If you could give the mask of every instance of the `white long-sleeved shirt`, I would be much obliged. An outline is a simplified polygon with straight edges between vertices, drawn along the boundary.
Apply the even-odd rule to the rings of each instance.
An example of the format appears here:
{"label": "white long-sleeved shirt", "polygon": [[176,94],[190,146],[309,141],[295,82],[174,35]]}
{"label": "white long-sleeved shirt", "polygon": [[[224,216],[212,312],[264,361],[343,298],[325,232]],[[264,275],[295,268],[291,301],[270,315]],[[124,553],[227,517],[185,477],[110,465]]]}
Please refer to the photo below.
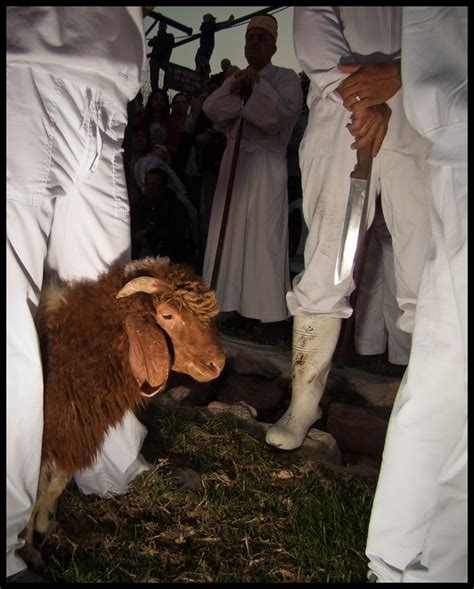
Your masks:
{"label": "white long-sleeved shirt", "polygon": [[329,98],[341,102],[341,98],[334,92],[342,80],[349,76],[336,68],[339,63],[346,63],[379,61],[398,58],[400,54],[402,7],[370,6],[324,6],[304,7],[296,6],[294,12],[294,45],[297,58],[301,66],[312,82],[318,89],[323,98]]}
{"label": "white long-sleeved shirt", "polygon": [[[235,77],[230,77],[204,101],[202,108],[210,120],[225,128],[229,127],[241,113],[247,123],[244,127],[241,146],[248,151],[258,148],[276,152],[285,155],[290,137],[296,120],[301,112],[302,104],[302,94],[300,82],[296,73],[292,70],[275,66],[269,62],[260,72],[260,80],[254,84],[252,93],[242,109],[241,97],[229,90]],[[228,132],[228,144],[232,143],[235,139],[236,126]]]}

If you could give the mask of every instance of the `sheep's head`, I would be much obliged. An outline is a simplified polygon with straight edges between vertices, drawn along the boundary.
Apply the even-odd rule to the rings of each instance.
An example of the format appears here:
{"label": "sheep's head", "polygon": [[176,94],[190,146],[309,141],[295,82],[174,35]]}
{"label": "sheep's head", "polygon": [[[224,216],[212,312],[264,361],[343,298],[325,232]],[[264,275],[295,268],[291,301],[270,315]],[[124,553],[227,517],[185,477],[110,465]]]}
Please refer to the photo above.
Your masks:
{"label": "sheep's head", "polygon": [[[168,365],[173,370],[184,373],[201,382],[212,380],[220,374],[225,362],[225,355],[212,319],[218,313],[215,294],[198,279],[194,279],[184,276],[181,281],[170,281],[165,277],[140,276],[132,279],[117,293],[117,298],[127,297],[139,293],[148,293],[152,298],[155,314],[154,320],[167,337],[162,336],[162,345],[160,346],[156,328],[146,323],[146,320],[130,320],[132,325],[127,324],[130,344],[130,361],[140,386],[145,381],[155,390],[159,381],[165,382],[169,372],[162,371],[165,365],[164,354],[169,352]],[[151,355],[156,359],[144,359]],[[151,348],[147,347],[150,340]]]}

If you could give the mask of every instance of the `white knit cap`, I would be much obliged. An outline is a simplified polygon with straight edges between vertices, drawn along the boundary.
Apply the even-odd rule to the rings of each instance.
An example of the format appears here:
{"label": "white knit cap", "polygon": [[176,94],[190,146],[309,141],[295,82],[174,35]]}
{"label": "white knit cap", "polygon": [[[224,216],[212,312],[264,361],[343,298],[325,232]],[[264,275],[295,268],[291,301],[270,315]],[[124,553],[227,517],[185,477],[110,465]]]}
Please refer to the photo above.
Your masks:
{"label": "white knit cap", "polygon": [[264,30],[268,32],[273,38],[276,43],[277,37],[277,22],[275,18],[269,15],[258,15],[251,18],[247,27],[247,31],[253,28],[259,28]]}

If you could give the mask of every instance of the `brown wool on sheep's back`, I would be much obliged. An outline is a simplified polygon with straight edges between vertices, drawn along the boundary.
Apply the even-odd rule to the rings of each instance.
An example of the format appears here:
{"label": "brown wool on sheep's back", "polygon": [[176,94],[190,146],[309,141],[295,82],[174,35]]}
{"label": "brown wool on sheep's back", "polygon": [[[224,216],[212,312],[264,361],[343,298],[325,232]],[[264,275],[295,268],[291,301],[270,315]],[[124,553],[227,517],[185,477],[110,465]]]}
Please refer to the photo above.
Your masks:
{"label": "brown wool on sheep's back", "polygon": [[[150,296],[141,293],[123,300],[115,300],[116,293],[132,278],[143,275],[165,276],[170,283],[170,290],[160,295],[162,299],[170,298],[179,301],[206,318],[213,317],[217,311],[215,296],[189,268],[180,265],[160,266],[153,259],[141,265],[129,265],[126,271],[120,267],[115,267],[95,281],[85,280],[61,286],[54,284],[55,294],[51,297],[46,286],[44,299],[50,303],[45,313],[40,308],[38,316],[47,377],[45,392],[45,421],[42,459],[55,461],[59,468],[70,474],[92,465],[104,440],[106,429],[120,422],[127,410],[134,410],[145,401],[130,367],[121,360],[127,356],[128,342],[123,326],[125,311],[153,317],[153,305]],[[47,326],[41,325],[45,314],[47,318]],[[104,339],[104,326],[108,336]],[[69,361],[73,354],[74,364]],[[65,406],[71,409],[65,412]]]}

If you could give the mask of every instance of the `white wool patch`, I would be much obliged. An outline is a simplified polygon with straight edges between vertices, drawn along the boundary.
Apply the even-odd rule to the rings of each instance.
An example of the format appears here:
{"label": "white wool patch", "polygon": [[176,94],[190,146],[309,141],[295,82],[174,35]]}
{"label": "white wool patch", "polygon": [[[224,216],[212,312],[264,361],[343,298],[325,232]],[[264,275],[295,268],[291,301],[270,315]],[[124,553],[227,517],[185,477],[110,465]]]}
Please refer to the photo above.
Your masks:
{"label": "white wool patch", "polygon": [[159,257],[161,256],[153,257],[151,256],[131,262],[124,267],[124,276],[126,277],[134,273],[138,270],[148,270],[154,268],[157,264],[167,266],[171,263],[169,257]]}
{"label": "white wool patch", "polygon": [[40,306],[43,312],[47,314],[55,311],[66,304],[66,298],[65,293],[67,289],[67,285],[58,279],[52,279],[48,284],[43,287],[41,295]]}

